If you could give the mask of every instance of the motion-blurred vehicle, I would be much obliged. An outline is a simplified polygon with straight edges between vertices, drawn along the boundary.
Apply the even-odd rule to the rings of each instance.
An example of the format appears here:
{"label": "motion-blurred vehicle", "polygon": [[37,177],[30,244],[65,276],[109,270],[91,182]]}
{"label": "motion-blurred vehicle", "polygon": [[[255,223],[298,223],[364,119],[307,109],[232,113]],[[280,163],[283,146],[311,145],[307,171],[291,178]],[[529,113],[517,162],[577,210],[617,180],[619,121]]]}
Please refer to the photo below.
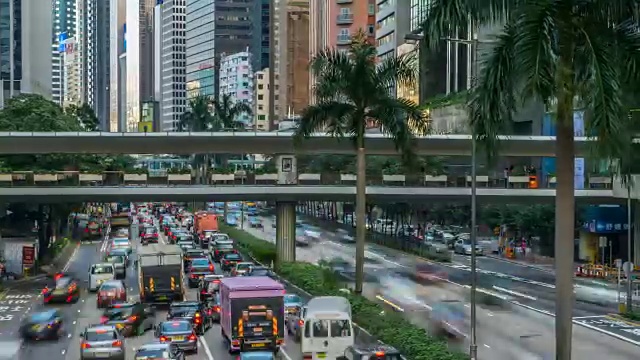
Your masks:
{"label": "motion-blurred vehicle", "polygon": [[122,279],[126,278],[127,260],[126,255],[116,255],[110,254],[105,257],[105,261],[113,264],[115,272],[114,277],[117,279]]}
{"label": "motion-blurred vehicle", "polygon": [[128,238],[122,237],[118,237],[120,238],[113,238],[111,241],[111,249],[125,249],[129,255],[130,253],[131,255],[133,248],[131,242]]}
{"label": "motion-blurred vehicle", "polygon": [[100,320],[101,324],[114,326],[125,336],[132,336],[141,335],[148,330],[152,330],[155,324],[156,316],[155,310],[150,306],[137,302],[123,302],[108,306]]}
{"label": "motion-blurred vehicle", "polygon": [[125,360],[125,343],[124,338],[114,325],[96,325],[87,327],[81,334],[82,340],[81,345],[80,356],[81,360],[90,359],[98,359]]}
{"label": "motion-blurred vehicle", "polygon": [[169,343],[173,344],[183,351],[191,352],[197,355],[198,349],[198,339],[190,321],[186,320],[167,320],[169,321],[162,322],[156,327],[155,336],[162,343]]}
{"label": "motion-blurred vehicle", "polygon": [[68,275],[65,274],[55,275],[54,280],[47,284],[42,291],[44,305],[56,302],[74,303],[79,300],[80,296],[79,280]]}
{"label": "motion-blurred vehicle", "polygon": [[250,270],[245,276],[266,276],[275,279],[277,278],[276,274],[269,268],[264,266],[259,266],[253,265]]}
{"label": "motion-blurred vehicle", "polygon": [[301,233],[297,233],[296,236],[295,240],[296,246],[303,247],[308,247],[310,244],[309,238],[308,237]]}
{"label": "motion-blurred vehicle", "polygon": [[249,216],[248,219],[249,226],[252,228],[263,228],[263,225],[260,219],[259,218],[254,216]]}
{"label": "motion-blurred vehicle", "polygon": [[208,258],[197,258],[191,260],[188,270],[188,284],[189,288],[194,288],[198,287],[199,281],[207,275],[215,274],[215,268]]}
{"label": "motion-blurred vehicle", "polygon": [[152,243],[158,243],[159,239],[159,235],[157,229],[154,227],[145,227],[143,235],[142,233],[141,239],[143,242]]}
{"label": "motion-blurred vehicle", "polygon": [[343,356],[337,358],[337,360],[399,360],[403,359],[401,353],[393,347],[387,345],[376,344],[372,345],[357,345],[349,346],[345,351]]}
{"label": "motion-blurred vehicle", "polygon": [[432,251],[438,253],[444,253],[448,252],[449,249],[447,243],[440,239],[437,240],[425,240],[424,243],[427,249],[427,250]]}
{"label": "motion-blurred vehicle", "polygon": [[89,291],[97,291],[101,284],[106,281],[115,279],[115,266],[111,263],[100,263],[98,264],[94,264],[90,267],[89,272]]}
{"label": "motion-blurred vehicle", "polygon": [[20,328],[20,333],[23,339],[28,340],[56,340],[60,338],[62,334],[63,324],[63,317],[59,310],[55,309],[52,310],[40,311],[27,316],[22,322]]}
{"label": "motion-blurred vehicle", "polygon": [[[472,249],[471,240],[469,239],[460,239],[455,241],[454,248],[454,252],[459,254],[468,255],[472,255]],[[482,247],[476,244],[475,249],[475,254],[479,256],[483,255],[484,253]]]}
{"label": "motion-blurred vehicle", "polygon": [[275,356],[273,352],[265,351],[244,351],[246,352],[241,352],[239,356],[238,355],[237,360],[274,360]]}
{"label": "motion-blurred vehicle", "polygon": [[110,280],[102,283],[99,288],[97,294],[96,300],[96,304],[97,308],[103,308],[115,303],[115,302],[126,301],[127,299],[127,293],[126,288],[124,284],[121,280]]}
{"label": "motion-blurred vehicle", "polygon": [[238,263],[243,261],[241,255],[236,252],[232,252],[234,253],[227,253],[223,255],[220,261],[222,271],[228,272],[229,271]]}
{"label": "motion-blurred vehicle", "polygon": [[134,360],[148,360],[152,359],[157,360],[185,360],[185,355],[183,351],[179,349],[176,344],[168,343],[164,343],[158,342],[143,345],[137,349],[134,356]]}
{"label": "motion-blurred vehicle", "polygon": [[416,265],[415,280],[420,283],[431,283],[438,282],[446,280],[448,276],[447,272],[443,270],[443,268],[427,263],[420,263]]}
{"label": "motion-blurred vehicle", "polygon": [[298,295],[294,294],[285,294],[284,296],[285,318],[285,322],[288,327],[288,322],[290,318],[290,315],[299,315],[303,305],[302,300]]}
{"label": "motion-blurred vehicle", "polygon": [[234,215],[231,214],[226,217],[225,221],[227,225],[233,227],[237,227],[238,225],[238,218]]}
{"label": "motion-blurred vehicle", "polygon": [[213,274],[205,275],[204,278],[200,280],[198,287],[198,301],[202,302],[206,301],[219,291],[220,279],[223,278],[223,275]]}
{"label": "motion-blurred vehicle", "polygon": [[251,268],[254,264],[251,262],[239,262],[232,268],[231,272],[231,276],[243,276],[249,272]]}
{"label": "motion-blurred vehicle", "polygon": [[212,328],[213,322],[211,317],[207,312],[204,304],[196,301],[184,301],[180,302],[175,302],[171,303],[167,317],[167,320],[185,320],[190,321],[196,334],[203,335],[207,329]]}
{"label": "motion-blurred vehicle", "polygon": [[430,328],[437,334],[444,334],[458,339],[463,338],[467,335],[461,330],[464,329],[465,324],[464,323],[465,311],[463,303],[457,300],[443,300],[434,305],[432,311],[430,320],[431,324]]}

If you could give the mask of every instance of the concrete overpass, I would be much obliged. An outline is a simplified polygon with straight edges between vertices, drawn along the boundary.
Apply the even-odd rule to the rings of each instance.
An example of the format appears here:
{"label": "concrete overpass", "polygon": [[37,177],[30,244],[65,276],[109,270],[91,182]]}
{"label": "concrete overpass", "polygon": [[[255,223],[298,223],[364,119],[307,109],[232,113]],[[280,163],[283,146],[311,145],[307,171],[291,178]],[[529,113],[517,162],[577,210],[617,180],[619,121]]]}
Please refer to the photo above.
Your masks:
{"label": "concrete overpass", "polygon": [[[237,201],[244,200],[286,202],[315,201],[336,201],[351,202],[355,200],[356,187],[343,185],[234,185],[212,186],[182,185],[170,186],[132,186],[40,187],[0,187],[0,201],[5,202],[32,202],[36,203],[142,201]],[[367,199],[376,203],[395,202],[422,203],[428,200],[465,203],[470,201],[471,189],[458,187],[412,187],[368,186],[367,191]],[[556,193],[556,189],[526,189],[478,188],[477,193],[480,202],[507,203],[553,203]],[[601,204],[624,203],[625,198],[615,198],[613,189],[590,189],[586,190],[575,190],[576,203]]]}
{"label": "concrete overpass", "polygon": [[[316,134],[296,146],[291,133],[214,132],[164,132],[142,133],[82,132],[0,132],[0,154],[94,153],[99,154],[183,154],[206,153],[311,154],[355,154],[355,149],[349,140],[336,138],[323,134]],[[500,155],[505,156],[555,156],[555,136],[501,136],[501,146]],[[421,155],[471,155],[471,135],[430,135],[421,137],[416,140],[417,152]],[[398,153],[389,138],[381,134],[366,134],[366,147],[368,155],[393,155]],[[575,140],[576,156],[585,156],[588,152],[589,143],[594,143],[593,139],[581,137]]]}

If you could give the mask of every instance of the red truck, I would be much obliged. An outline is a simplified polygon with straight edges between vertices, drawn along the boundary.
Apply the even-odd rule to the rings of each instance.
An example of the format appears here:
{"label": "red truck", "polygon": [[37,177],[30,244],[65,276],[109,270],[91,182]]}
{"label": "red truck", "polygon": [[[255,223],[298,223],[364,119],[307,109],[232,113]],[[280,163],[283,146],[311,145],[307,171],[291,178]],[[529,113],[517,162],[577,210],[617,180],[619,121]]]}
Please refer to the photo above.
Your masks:
{"label": "red truck", "polygon": [[223,337],[227,343],[229,352],[234,352],[252,350],[272,351],[276,353],[284,342],[284,297],[285,289],[282,284],[268,277],[256,276],[254,277],[234,277],[222,278],[220,282],[220,321]]}

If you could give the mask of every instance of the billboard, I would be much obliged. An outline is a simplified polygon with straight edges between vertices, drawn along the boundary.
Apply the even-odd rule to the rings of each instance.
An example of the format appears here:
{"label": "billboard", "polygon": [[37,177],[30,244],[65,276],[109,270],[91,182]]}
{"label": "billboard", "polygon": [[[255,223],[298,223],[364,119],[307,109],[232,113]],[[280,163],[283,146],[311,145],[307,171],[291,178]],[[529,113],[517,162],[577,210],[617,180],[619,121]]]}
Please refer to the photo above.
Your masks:
{"label": "billboard", "polygon": [[[585,185],[585,158],[575,158],[574,163],[575,174],[574,175],[574,183],[575,189],[584,189]],[[584,110],[575,110],[573,114],[574,132],[574,136],[579,137],[585,136],[585,131]],[[542,125],[542,136],[556,136],[556,134],[554,114],[548,112],[544,117]],[[542,159],[542,171],[544,176],[548,176],[550,174],[555,174],[556,170],[556,157],[546,157]]]}
{"label": "billboard", "polygon": [[146,133],[149,132],[153,132],[153,122],[151,121],[140,121],[138,124],[138,132],[142,132]]}
{"label": "billboard", "polygon": [[126,52],[127,46],[127,38],[126,23],[124,23],[123,26],[123,52]]}
{"label": "billboard", "polygon": [[67,40],[68,36],[69,35],[65,32],[63,32],[59,34],[58,39],[59,46],[58,49],[59,52],[65,52],[65,41]]}

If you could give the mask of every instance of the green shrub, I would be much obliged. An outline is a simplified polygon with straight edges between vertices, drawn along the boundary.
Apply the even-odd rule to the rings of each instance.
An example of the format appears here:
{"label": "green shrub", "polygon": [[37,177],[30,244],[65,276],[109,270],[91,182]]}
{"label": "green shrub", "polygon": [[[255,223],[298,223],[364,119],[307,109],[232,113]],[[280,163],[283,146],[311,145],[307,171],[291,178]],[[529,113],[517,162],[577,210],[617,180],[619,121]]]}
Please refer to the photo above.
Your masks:
{"label": "green shrub", "polygon": [[630,320],[638,322],[639,320],[640,322],[640,312],[632,311],[628,312],[626,312],[619,314],[623,317]]}
{"label": "green shrub", "polygon": [[[354,321],[378,339],[396,348],[404,354],[407,359],[414,360],[456,360],[469,359],[465,354],[453,352],[449,350],[445,341],[431,336],[423,329],[412,324],[399,313],[385,311],[382,306],[359,295],[345,293],[340,291],[341,285],[336,275],[331,269],[304,262],[282,264],[278,270],[278,275],[300,288],[315,296],[329,295],[344,296],[348,298],[352,306]],[[226,233],[235,240],[238,247],[264,264],[269,264],[275,260],[276,249],[275,245],[238,229],[222,225],[220,230]]]}

